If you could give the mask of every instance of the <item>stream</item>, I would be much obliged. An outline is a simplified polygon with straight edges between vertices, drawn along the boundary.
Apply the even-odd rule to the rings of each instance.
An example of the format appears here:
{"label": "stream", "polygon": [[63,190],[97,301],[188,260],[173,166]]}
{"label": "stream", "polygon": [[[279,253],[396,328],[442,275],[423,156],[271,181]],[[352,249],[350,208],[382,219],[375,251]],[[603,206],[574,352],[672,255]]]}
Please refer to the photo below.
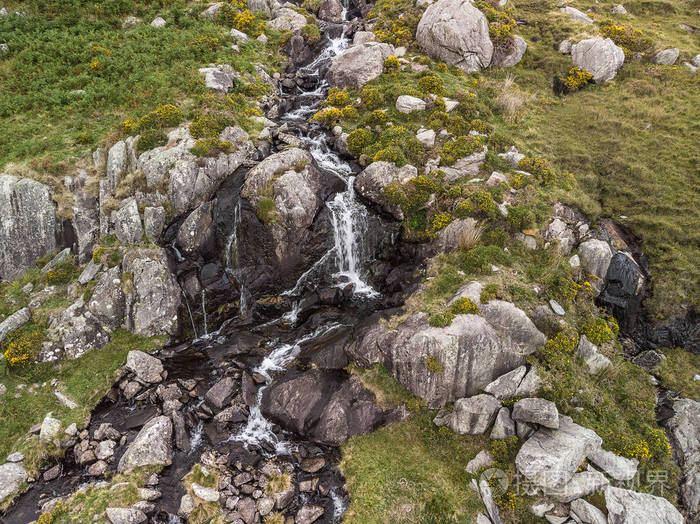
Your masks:
{"label": "stream", "polygon": [[[290,95],[280,91],[281,98],[293,97],[292,108],[278,119],[305,143],[320,171],[338,178],[343,189],[325,200],[332,228],[331,248],[300,276],[295,285],[282,294],[290,307],[280,315],[255,324],[251,318],[256,302],[246,287],[241,265],[241,215],[241,183],[237,183],[238,198],[224,255],[226,273],[236,284],[240,294],[238,313],[212,332],[207,317],[206,290],[201,290],[201,305],[188,299],[183,289],[185,318],[183,324],[191,326],[195,339],[191,342],[162,350],[154,355],[162,361],[168,377],[162,382],[129,397],[127,377],[119,381],[94,410],[89,425],[79,436],[82,442],[97,442],[96,434],[106,422],[120,435],[107,472],[108,477],[144,423],[162,413],[182,422],[175,425],[173,464],[164,468],[154,488],[162,493],[149,517],[149,522],[185,522],[177,513],[185,489],[181,481],[196,463],[217,460],[232,476],[248,474],[258,480],[261,469],[273,467],[289,472],[293,479],[293,498],[277,510],[292,516],[303,506],[312,505],[323,508],[323,514],[316,522],[340,522],[349,501],[338,467],[339,450],[285,430],[262,414],[263,396],[272,383],[295,368],[308,369],[308,360],[299,356],[349,332],[352,326],[381,306],[381,295],[368,281],[368,267],[372,254],[367,246],[369,211],[356,197],[353,186],[355,169],[334,151],[324,130],[308,120],[320,108],[329,88],[324,73],[333,57],[349,47],[347,0],[342,13],[343,23],[324,26],[325,45],[311,62],[297,70],[305,77],[304,88]],[[9,524],[25,524],[37,519],[46,503],[101,481],[102,475],[90,474],[72,447],[60,463],[60,475],[52,480],[40,480],[15,501],[0,521]],[[321,280],[334,282],[343,298],[340,305],[325,313],[301,314],[305,294]],[[221,381],[232,378],[236,388],[225,421],[207,405],[207,392]],[[260,500],[263,484],[254,480],[250,489],[244,489],[248,484],[219,488],[229,499],[250,495]],[[348,377],[341,365],[328,374],[341,385]],[[309,458],[324,464],[320,469],[309,467]],[[179,261],[184,260],[173,244],[171,253]]]}

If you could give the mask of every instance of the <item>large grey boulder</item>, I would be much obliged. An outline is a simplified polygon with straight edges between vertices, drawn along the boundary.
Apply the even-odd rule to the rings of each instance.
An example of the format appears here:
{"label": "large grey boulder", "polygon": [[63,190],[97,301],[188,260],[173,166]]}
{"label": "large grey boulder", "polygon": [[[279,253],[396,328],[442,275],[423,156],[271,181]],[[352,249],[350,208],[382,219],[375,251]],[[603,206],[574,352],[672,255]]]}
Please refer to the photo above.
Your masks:
{"label": "large grey boulder", "polygon": [[676,48],[670,48],[658,52],[654,57],[654,63],[658,64],[670,66],[674,64],[678,58],[679,54],[679,50]]}
{"label": "large grey boulder", "polygon": [[697,516],[700,502],[700,423],[700,402],[689,399],[681,399],[674,402],[673,407],[675,414],[666,423],[677,452],[678,459],[684,475],[681,484],[681,497],[686,508],[690,509],[690,516]]}
{"label": "large grey boulder", "polygon": [[28,322],[31,318],[31,313],[29,308],[25,307],[13,313],[0,323],[0,342],[2,342],[8,335]]}
{"label": "large grey boulder", "polygon": [[453,431],[462,434],[468,434],[475,435],[485,433],[493,421],[497,412],[501,406],[501,403],[491,395],[482,394],[471,397],[458,399],[455,403],[453,412],[440,412],[434,420],[435,424],[440,426],[444,425],[449,427]]}
{"label": "large grey boulder", "polygon": [[127,311],[126,316],[127,326],[133,333],[146,336],[163,335],[176,335],[179,331],[178,311],[181,303],[181,290],[168,268],[166,252],[162,249],[133,249],[126,254],[123,261],[123,271],[130,273],[132,279],[127,294]]}
{"label": "large grey boulder", "polygon": [[577,9],[570,6],[567,6],[560,8],[561,12],[566,15],[573,21],[588,24],[592,24],[593,20],[587,15],[581,11]]}
{"label": "large grey boulder", "polygon": [[166,213],[164,207],[160,206],[155,207],[149,206],[144,208],[144,230],[147,238],[155,242],[159,240],[165,225]]}
{"label": "large grey boulder", "polygon": [[301,248],[309,234],[309,229],[322,203],[319,194],[321,184],[320,173],[312,164],[312,158],[309,152],[298,148],[292,148],[269,156],[248,172],[242,190],[242,194],[256,209],[263,198],[271,198],[274,203],[275,220],[267,224],[273,236],[275,255],[280,263],[298,257]]}
{"label": "large grey boulder", "polygon": [[[68,359],[78,358],[89,351],[101,348],[109,342],[109,334],[100,321],[91,312],[87,307],[82,297],[64,310],[56,324],[49,327],[49,338],[60,340],[63,351]],[[51,355],[47,355],[47,360],[52,360]]]}
{"label": "large grey boulder", "polygon": [[95,195],[86,187],[91,179],[85,169],[78,169],[74,176],[68,176],[64,178],[64,184],[73,196],[71,225],[75,234],[75,250],[79,263],[84,263],[90,260],[93,250],[99,238],[100,232],[100,223],[99,202]]}
{"label": "large grey boulder", "polygon": [[[451,222],[439,232],[437,242],[441,251],[448,252],[458,248],[463,238],[473,237],[478,226],[477,221],[470,217],[465,219],[456,219]],[[479,304],[479,297],[481,290],[478,295],[470,297],[475,304]],[[451,301],[455,301],[454,297]]]}
{"label": "large grey boulder", "polygon": [[572,478],[587,455],[602,445],[602,440],[594,431],[575,424],[569,416],[559,416],[559,429],[542,428],[535,432],[521,447],[516,457],[516,467],[523,476],[547,493],[561,490]]}
{"label": "large grey boulder", "polygon": [[204,75],[205,86],[210,89],[218,92],[222,94],[227,94],[235,86],[235,78],[233,73],[228,68],[222,67],[208,67],[204,68],[200,68],[199,73]]}
{"label": "large grey boulder", "polygon": [[627,481],[633,479],[637,472],[638,459],[629,459],[619,456],[612,452],[597,448],[587,455],[588,459],[615,480]]}
{"label": "large grey boulder", "polygon": [[519,36],[513,36],[513,42],[512,46],[505,48],[495,48],[492,59],[491,66],[498,67],[511,67],[517,65],[522,59],[527,49],[527,44],[525,40]]}
{"label": "large grey boulder", "polygon": [[113,211],[111,220],[114,225],[114,232],[121,243],[126,245],[138,243],[141,239],[143,235],[143,228],[137,203],[135,198],[131,198],[122,203],[119,211]]}
{"label": "large grey boulder", "polygon": [[524,355],[531,354],[540,347],[545,346],[546,338],[523,311],[510,302],[499,300],[492,300],[487,303],[479,305],[479,312],[504,338],[508,338]]}
{"label": "large grey boulder", "polygon": [[192,253],[206,247],[213,242],[213,227],[212,229],[214,200],[200,205],[184,220],[179,229],[177,235],[177,242],[180,248],[186,253]]}
{"label": "large grey boulder", "polygon": [[16,494],[24,482],[28,480],[28,475],[22,464],[9,462],[4,464],[0,465],[0,504],[9,496]]}
{"label": "large grey boulder", "polygon": [[116,266],[103,273],[98,282],[88,303],[88,307],[90,311],[98,320],[101,324],[109,330],[113,330],[119,327],[124,323],[124,319],[126,307],[125,295],[122,288],[121,271],[120,266]]}
{"label": "large grey boulder", "polygon": [[306,17],[291,8],[283,7],[273,12],[273,18],[266,23],[267,26],[277,31],[291,31],[293,32],[301,30],[307,23]]}
{"label": "large grey boulder", "polygon": [[515,423],[511,417],[508,408],[502,407],[498,412],[490,437],[492,439],[498,440],[507,439],[516,435],[516,428]]}
{"label": "large grey boulder", "polygon": [[147,521],[147,515],[139,509],[129,508],[110,508],[112,507],[106,509],[106,514],[111,524],[140,524]]}
{"label": "large grey boulder", "polygon": [[634,524],[638,523],[673,524],[681,524],[685,521],[679,511],[665,498],[609,486],[605,491],[606,508],[608,513],[608,524]]}
{"label": "large grey boulder", "polygon": [[128,447],[118,464],[118,472],[123,473],[128,472],[137,467],[152,465],[167,466],[171,464],[173,453],[171,440],[173,427],[170,418],[166,416],[157,416],[146,423]]}
{"label": "large grey boulder", "polygon": [[587,496],[600,491],[605,488],[611,483],[601,472],[590,470],[575,473],[569,482],[560,490],[555,490],[546,492],[559,502],[568,503],[576,499]]}
{"label": "large grey boulder", "polygon": [[8,175],[0,174],[0,247],[0,279],[10,280],[18,276],[35,264],[38,259],[57,248],[56,239],[57,224],[55,206],[52,200],[48,187],[38,182],[28,179],[21,179]]}
{"label": "large grey boulder", "polygon": [[458,179],[464,177],[477,175],[481,167],[485,160],[489,147],[485,146],[466,157],[458,159],[452,166],[441,165],[440,168],[445,174],[445,181],[449,182],[453,182]]}
{"label": "large grey boulder", "polygon": [[612,251],[608,243],[602,240],[592,239],[581,243],[579,246],[579,256],[584,269],[596,278],[591,284],[598,294],[604,282],[612,257]]}
{"label": "large grey boulder", "polygon": [[[389,369],[399,382],[418,396],[425,399],[430,407],[440,407],[446,402],[477,394],[494,379],[524,364],[526,355],[535,352],[544,335],[537,331],[529,341],[523,334],[530,332],[529,327],[523,328],[523,324],[502,322],[503,318],[498,314],[490,315],[496,325],[491,324],[489,319],[475,315],[457,315],[449,327],[441,328],[429,326],[427,314],[416,314],[409,317],[392,329],[385,324],[378,324],[357,335],[346,349],[356,363],[365,366],[382,363]],[[526,321],[518,313],[508,317]]]}
{"label": "large grey boulder", "polygon": [[559,428],[559,414],[555,404],[553,402],[539,398],[524,398],[514,403],[512,416],[515,421],[538,424],[545,427],[555,429]]}
{"label": "large grey boulder", "polygon": [[582,499],[578,499],[571,502],[571,513],[577,517],[579,521],[585,524],[607,524],[607,518],[603,512],[595,506]]}
{"label": "large grey boulder", "polygon": [[334,23],[338,23],[341,21],[343,6],[339,0],[321,0],[317,16],[322,20]]}
{"label": "large grey boulder", "polygon": [[397,220],[403,220],[403,213],[400,207],[390,202],[385,195],[385,189],[391,186],[404,184],[417,175],[417,171],[415,167],[408,165],[398,169],[395,164],[388,162],[380,161],[374,162],[368,166],[355,178],[354,185],[355,191],[362,196],[380,206],[383,211],[391,215]]}
{"label": "large grey boulder", "polygon": [[581,335],[576,351],[579,356],[583,358],[587,365],[591,374],[595,375],[610,367],[612,363],[608,358],[598,352],[597,347],[589,341],[585,335]]}
{"label": "large grey boulder", "polygon": [[416,40],[421,48],[434,59],[443,61],[449,65],[456,66],[468,73],[476,72],[489,66],[493,57],[494,48],[489,36],[489,26],[486,17],[468,0],[439,0],[426,9],[417,27]]}
{"label": "large grey boulder", "polygon": [[381,75],[386,58],[392,55],[394,50],[390,44],[375,42],[367,42],[362,44],[354,45],[335,58],[327,74],[327,79],[331,87],[348,88],[361,88],[368,82]]}
{"label": "large grey boulder", "polygon": [[157,358],[138,350],[133,350],[128,353],[125,368],[134,373],[138,380],[145,384],[154,384],[162,381],[164,369],[161,361]]}
{"label": "large grey boulder", "polygon": [[592,74],[593,80],[597,83],[603,83],[612,80],[622,66],[625,58],[624,51],[619,47],[609,38],[597,37],[583,40],[572,46],[571,53],[574,65]]}

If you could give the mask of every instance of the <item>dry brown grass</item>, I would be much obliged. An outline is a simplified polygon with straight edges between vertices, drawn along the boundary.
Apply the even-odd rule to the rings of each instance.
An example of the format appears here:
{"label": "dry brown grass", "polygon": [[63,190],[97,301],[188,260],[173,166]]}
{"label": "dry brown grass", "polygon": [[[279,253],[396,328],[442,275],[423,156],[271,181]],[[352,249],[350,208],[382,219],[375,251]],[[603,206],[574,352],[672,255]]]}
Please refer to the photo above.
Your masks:
{"label": "dry brown grass", "polygon": [[467,251],[473,248],[478,244],[485,229],[485,225],[478,223],[473,223],[472,227],[468,227],[462,231],[458,240],[457,247],[463,251]]}

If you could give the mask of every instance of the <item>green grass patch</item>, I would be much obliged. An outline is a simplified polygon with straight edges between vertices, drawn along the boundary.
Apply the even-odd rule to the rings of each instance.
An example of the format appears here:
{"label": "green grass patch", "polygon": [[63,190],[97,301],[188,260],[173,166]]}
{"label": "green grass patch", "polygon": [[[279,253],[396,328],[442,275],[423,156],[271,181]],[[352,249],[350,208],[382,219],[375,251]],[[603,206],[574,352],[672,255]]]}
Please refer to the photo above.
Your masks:
{"label": "green grass patch", "polygon": [[671,349],[662,349],[663,353],[666,357],[654,371],[660,379],[662,386],[678,393],[681,397],[688,398],[700,401],[700,380],[695,380],[694,377],[700,374],[700,355],[694,354],[681,348],[675,348]]}

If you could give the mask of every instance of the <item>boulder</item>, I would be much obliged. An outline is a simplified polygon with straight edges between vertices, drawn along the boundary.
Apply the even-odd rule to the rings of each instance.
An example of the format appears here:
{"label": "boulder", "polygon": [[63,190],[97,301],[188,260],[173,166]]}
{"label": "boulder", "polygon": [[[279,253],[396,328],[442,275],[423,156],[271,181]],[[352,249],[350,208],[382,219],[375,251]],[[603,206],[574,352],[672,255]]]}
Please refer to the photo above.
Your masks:
{"label": "boulder", "polygon": [[433,129],[419,129],[416,135],[416,140],[424,146],[431,149],[435,145],[436,133]]}
{"label": "boulder", "polygon": [[485,392],[490,394],[500,400],[508,399],[514,397],[519,386],[527,371],[526,366],[523,365],[501,376],[487,385],[484,389]]}
{"label": "boulder", "polygon": [[445,174],[444,180],[448,182],[453,182],[458,179],[464,177],[477,175],[486,158],[488,147],[484,146],[481,150],[477,151],[466,157],[458,159],[452,166],[441,166],[440,168]]}
{"label": "boulder", "polygon": [[125,299],[125,295],[122,289],[121,269],[118,265],[103,273],[96,285],[93,292],[88,305],[89,310],[100,323],[107,329],[111,331],[121,326],[124,322],[126,304]]}
{"label": "boulder", "polygon": [[300,509],[296,514],[294,522],[297,524],[310,524],[316,521],[322,517],[325,511],[322,506],[314,505],[303,505]]}
{"label": "boulder", "polygon": [[570,511],[576,517],[584,524],[607,524],[607,517],[601,510],[586,501],[582,499],[578,499],[571,502]]}
{"label": "boulder", "polygon": [[494,524],[504,524],[504,522],[500,516],[500,512],[498,507],[493,499],[493,495],[491,489],[491,487],[486,479],[482,478],[478,483],[480,497],[485,506],[490,522]]}
{"label": "boulder", "polygon": [[171,441],[173,428],[170,418],[166,416],[157,416],[146,423],[128,447],[118,464],[118,472],[123,473],[128,472],[137,467],[150,465],[167,466],[171,464],[173,453]]}
{"label": "boulder", "polygon": [[513,168],[517,168],[521,160],[527,156],[519,152],[515,146],[511,146],[505,153],[499,153],[498,156],[502,158],[510,164]]}
{"label": "boulder", "polygon": [[165,225],[166,214],[165,209],[161,206],[154,207],[149,206],[144,208],[144,227],[145,233],[148,239],[157,242],[159,241]]}
{"label": "boulder", "polygon": [[618,318],[622,330],[630,331],[635,327],[636,321],[641,312],[641,303],[645,293],[646,279],[640,267],[629,252],[623,251],[617,251],[612,257],[605,277],[605,281],[599,296],[600,302]]}
{"label": "boulder", "polygon": [[277,31],[291,31],[293,32],[301,30],[307,23],[306,17],[294,10],[288,7],[283,7],[273,12],[273,18],[265,23],[268,27]]}
{"label": "boulder", "polygon": [[426,109],[426,102],[419,98],[408,95],[402,95],[397,98],[395,106],[398,111],[402,113],[408,114],[417,111],[422,111]]}
{"label": "boulder", "polygon": [[493,458],[489,452],[482,449],[475,457],[475,458],[469,461],[464,469],[469,473],[474,474],[483,469],[491,466],[495,463]]}
{"label": "boulder", "polygon": [[567,6],[560,8],[561,12],[566,15],[573,21],[588,24],[592,24],[593,20],[589,16],[577,9],[570,6]]}
{"label": "boulder", "polygon": [[150,24],[150,26],[151,26],[155,28],[160,28],[166,26],[167,24],[166,20],[159,16],[155,18],[154,18]]}
{"label": "boulder", "polygon": [[555,492],[565,486],[572,478],[587,455],[602,445],[602,439],[593,431],[573,423],[572,418],[565,416],[559,416],[559,429],[542,428],[535,432],[521,447],[516,457],[516,466],[519,472],[530,481],[547,492]]}
{"label": "boulder", "polygon": [[48,187],[38,182],[28,179],[19,179],[13,176],[0,174],[0,247],[0,279],[12,280],[34,265],[39,258],[53,251],[58,247],[56,241],[57,224],[55,207]]}
{"label": "boulder", "polygon": [[340,23],[342,18],[343,4],[338,0],[321,0],[318,11],[317,16],[322,20],[333,23]]}
{"label": "boulder", "polygon": [[375,34],[371,31],[358,31],[354,34],[353,41],[353,45],[360,45],[368,42],[372,42],[376,40]]}
{"label": "boulder", "polygon": [[219,493],[217,489],[205,487],[200,485],[196,483],[192,483],[192,489],[195,496],[200,499],[206,502],[219,502]]}
{"label": "boulder", "polygon": [[10,334],[27,323],[31,318],[31,313],[29,308],[25,307],[13,313],[0,323],[0,343]]}
{"label": "boulder", "polygon": [[[475,315],[457,315],[449,327],[441,328],[429,326],[427,314],[411,315],[392,329],[385,324],[378,324],[357,334],[354,340],[346,347],[346,351],[359,365],[368,366],[381,362],[388,368],[401,384],[418,396],[425,399],[430,407],[441,407],[444,403],[476,394],[496,378],[524,364],[526,355],[534,352],[544,339],[543,335],[536,330],[532,333],[524,321],[530,322],[524,313],[520,314],[506,306],[492,309],[489,316],[496,325],[492,325],[489,319]],[[512,323],[504,322],[498,311],[506,311]],[[529,341],[525,333],[536,334]],[[429,361],[437,364],[428,366]]]}
{"label": "boulder", "polygon": [[670,66],[674,64],[678,58],[679,54],[679,50],[676,48],[670,48],[658,52],[654,57],[654,63],[664,65]]}
{"label": "boulder", "polygon": [[226,68],[216,67],[199,68],[199,74],[204,75],[205,86],[214,91],[225,94],[232,90],[235,84],[235,76]]}
{"label": "boulder", "polygon": [[200,17],[205,18],[211,19],[215,19],[218,15],[221,9],[225,2],[217,2],[212,4],[200,13]]}
{"label": "boulder", "polygon": [[479,305],[479,313],[498,331],[501,336],[508,339],[525,355],[533,353],[540,347],[544,346],[547,338],[536,327],[526,314],[512,303],[500,300],[492,300],[487,303]]}
{"label": "boulder", "polygon": [[90,260],[95,246],[99,238],[100,230],[100,222],[99,203],[95,195],[86,187],[91,179],[85,169],[78,169],[74,176],[68,176],[64,178],[64,184],[73,196],[72,215],[70,221],[75,237],[74,247],[79,263],[84,263]]}
{"label": "boulder", "polygon": [[138,350],[133,350],[128,353],[125,368],[129,371],[133,372],[138,380],[145,384],[151,384],[160,383],[163,379],[164,368],[161,361],[157,358]]}
{"label": "boulder", "polygon": [[700,502],[700,428],[698,424],[700,417],[700,402],[689,399],[680,399],[673,402],[673,409],[675,413],[668,421],[666,425],[675,448],[679,463],[683,472],[683,478],[681,482],[680,494],[686,508],[690,509],[690,516],[697,516]]}
{"label": "boulder", "polygon": [[327,79],[331,87],[346,88],[361,88],[368,82],[381,75],[384,67],[384,61],[393,54],[393,48],[390,44],[375,42],[368,42],[361,44],[353,45],[335,58],[327,74]]}
{"label": "boulder", "polygon": [[603,355],[599,353],[597,347],[589,341],[585,335],[581,335],[577,349],[577,354],[585,360],[591,374],[595,375],[610,367],[611,365],[611,361]]}
{"label": "boulder", "polygon": [[[49,338],[53,340],[60,339],[66,358],[75,359],[92,350],[101,348],[109,342],[109,335],[101,323],[86,306],[82,298],[81,298],[63,311],[56,325],[49,330]],[[47,355],[41,360],[54,360],[53,355]]]}
{"label": "boulder", "polygon": [[565,255],[571,251],[576,242],[576,235],[566,222],[558,218],[554,218],[548,225],[544,233],[545,240],[550,241],[555,241],[559,244],[558,249],[560,254]]}
{"label": "boulder", "polygon": [[190,254],[198,250],[205,250],[213,247],[214,240],[212,227],[214,202],[207,202],[199,206],[193,211],[189,215],[183,222],[180,227],[177,234],[177,243],[183,252]]}
{"label": "boulder", "polygon": [[388,162],[380,161],[374,162],[368,166],[355,178],[354,185],[355,191],[363,197],[379,205],[382,210],[392,216],[397,220],[403,220],[403,213],[399,206],[393,204],[386,198],[384,189],[395,184],[401,185],[418,175],[415,167],[408,165],[398,169],[395,164]]}
{"label": "boulder", "polygon": [[515,423],[511,417],[508,408],[503,407],[498,411],[490,437],[491,439],[498,440],[508,439],[516,435],[516,428]]}
{"label": "boulder", "polygon": [[597,278],[591,284],[598,294],[602,288],[612,257],[612,252],[608,243],[604,241],[595,239],[591,239],[581,243],[579,246],[579,255],[583,268],[590,274]]}
{"label": "boulder", "polygon": [[574,65],[592,74],[593,80],[597,83],[603,83],[612,80],[624,63],[624,51],[619,47],[609,38],[596,37],[583,40],[572,46],[571,53]]}
{"label": "boulder", "polygon": [[496,47],[494,51],[491,66],[498,67],[511,67],[517,65],[522,59],[527,49],[527,44],[525,40],[517,35],[513,37],[513,45],[505,48]]}
{"label": "boulder", "polygon": [[452,306],[456,301],[462,298],[469,298],[473,302],[478,305],[481,303],[480,298],[483,289],[483,285],[477,281],[471,281],[459,288],[453,297],[447,303],[448,307]]}
{"label": "boulder", "polygon": [[638,459],[629,459],[619,456],[612,452],[597,448],[588,454],[587,457],[591,462],[600,468],[611,477],[616,480],[627,481],[635,477],[637,471]]}
{"label": "boulder", "polygon": [[219,381],[206,392],[205,399],[208,404],[218,410],[223,409],[228,403],[233,396],[236,389],[236,381],[231,377],[225,377]]}
{"label": "boulder", "polygon": [[132,278],[131,285],[127,293],[127,326],[133,333],[144,336],[165,335],[173,336],[179,333],[179,323],[178,312],[181,302],[181,292],[168,267],[167,256],[163,249],[137,249],[129,251],[125,256],[123,263],[123,271],[131,274]]}
{"label": "boulder", "polygon": [[476,435],[485,433],[493,421],[499,408],[501,407],[501,403],[491,395],[481,394],[471,397],[458,399],[455,403],[453,412],[439,412],[434,421],[435,424],[441,426],[446,425],[453,431],[462,434],[467,434]]}
{"label": "boulder", "polygon": [[48,413],[45,417],[42,422],[39,437],[40,442],[50,442],[54,440],[60,433],[61,425],[61,421],[53,417],[52,413]]}
{"label": "boulder", "polygon": [[8,497],[16,494],[20,488],[28,479],[28,475],[22,464],[9,462],[4,464],[0,465],[0,504]]}
{"label": "boulder", "polygon": [[370,392],[356,379],[345,380],[340,373],[314,369],[296,374],[289,374],[274,382],[263,392],[261,410],[264,415],[288,430],[294,431],[321,443],[338,446],[350,437],[370,432],[385,420],[387,415],[374,404],[374,395]]}
{"label": "boulder", "polygon": [[144,232],[143,229],[137,203],[135,198],[130,198],[123,202],[118,212],[113,210],[111,220],[114,225],[114,231],[117,237],[122,244],[134,244],[140,242]]}
{"label": "boulder", "polygon": [[609,481],[602,473],[595,471],[582,471],[574,474],[569,482],[560,490],[551,490],[546,493],[559,502],[566,503],[579,498],[587,496],[600,491],[609,485]]}
{"label": "boulder", "polygon": [[553,402],[539,398],[525,398],[516,402],[513,408],[513,419],[520,422],[534,423],[548,428],[557,429],[559,426],[559,414],[555,404]]}
{"label": "boulder", "polygon": [[459,68],[468,73],[476,72],[489,66],[493,57],[494,48],[489,36],[489,26],[486,17],[468,0],[439,0],[426,9],[417,27],[416,40],[420,47],[433,58]]}
{"label": "boulder", "polygon": [[609,524],[641,523],[650,522],[657,524],[681,524],[685,521],[679,511],[665,498],[609,486],[605,491],[605,498]]}
{"label": "boulder", "polygon": [[[448,252],[458,248],[463,238],[473,238],[475,235],[475,231],[478,227],[477,221],[470,217],[465,219],[458,219],[454,220],[440,231],[438,237],[438,241],[439,249],[443,252]],[[473,302],[478,304],[478,300]]]}
{"label": "boulder", "polygon": [[621,15],[625,15],[628,13],[625,7],[621,4],[617,4],[611,8],[611,14]]}
{"label": "boulder", "polygon": [[91,258],[90,260],[83,270],[78,278],[78,283],[81,285],[85,285],[94,279],[94,278],[99,272],[102,268],[102,264],[93,262]]}
{"label": "boulder", "polygon": [[147,515],[138,509],[131,508],[106,508],[106,514],[111,524],[140,524],[147,521]]}

